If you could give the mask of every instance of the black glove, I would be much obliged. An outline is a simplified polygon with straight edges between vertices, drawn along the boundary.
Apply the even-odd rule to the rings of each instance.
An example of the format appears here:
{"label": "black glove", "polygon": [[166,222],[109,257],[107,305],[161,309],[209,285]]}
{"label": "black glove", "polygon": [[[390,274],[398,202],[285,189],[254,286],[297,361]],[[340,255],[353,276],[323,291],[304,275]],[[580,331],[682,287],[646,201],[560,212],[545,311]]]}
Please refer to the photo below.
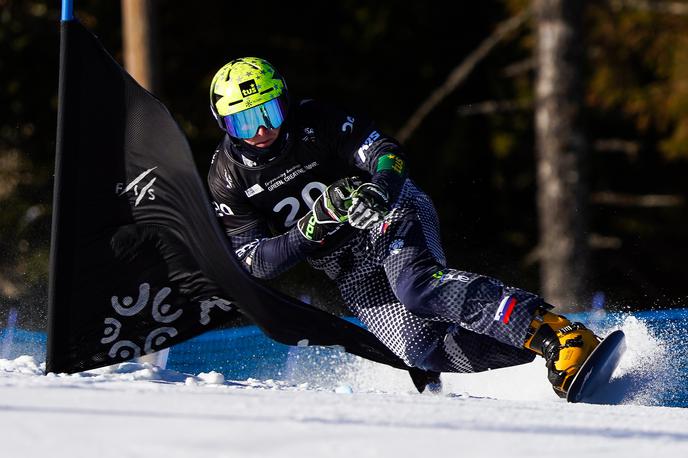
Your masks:
{"label": "black glove", "polygon": [[377,185],[371,182],[360,185],[354,192],[353,190],[351,205],[348,210],[348,217],[350,225],[359,229],[367,229],[384,218],[389,211],[389,198],[388,194],[384,189]]}
{"label": "black glove", "polygon": [[348,218],[348,209],[351,205],[352,199],[352,193],[362,182],[356,177],[351,177],[338,180],[326,188],[324,192],[314,201],[311,211],[302,217],[297,223],[298,228],[301,234],[308,240],[315,242],[323,243],[327,236],[337,231]]}

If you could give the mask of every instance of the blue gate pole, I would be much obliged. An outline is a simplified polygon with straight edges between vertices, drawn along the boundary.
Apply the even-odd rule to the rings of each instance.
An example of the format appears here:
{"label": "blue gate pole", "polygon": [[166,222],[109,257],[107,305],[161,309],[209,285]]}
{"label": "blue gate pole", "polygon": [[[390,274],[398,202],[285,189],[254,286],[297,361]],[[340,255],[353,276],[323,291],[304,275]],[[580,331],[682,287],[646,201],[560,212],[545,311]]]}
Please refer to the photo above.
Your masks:
{"label": "blue gate pole", "polygon": [[0,345],[0,358],[4,359],[8,359],[11,355],[12,348],[14,335],[15,330],[17,321],[17,309],[13,307],[9,310],[7,321],[7,324],[2,341]]}
{"label": "blue gate pole", "polygon": [[73,11],[73,0],[63,0],[62,3],[62,11],[61,20],[64,21],[68,21],[73,20],[74,16]]}

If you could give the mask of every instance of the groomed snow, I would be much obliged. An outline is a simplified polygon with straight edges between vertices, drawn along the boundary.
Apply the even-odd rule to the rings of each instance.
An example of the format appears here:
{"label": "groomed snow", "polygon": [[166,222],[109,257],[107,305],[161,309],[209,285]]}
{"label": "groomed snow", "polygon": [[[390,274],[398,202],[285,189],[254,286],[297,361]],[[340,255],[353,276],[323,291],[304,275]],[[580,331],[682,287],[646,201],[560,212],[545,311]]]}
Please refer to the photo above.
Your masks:
{"label": "groomed snow", "polygon": [[665,384],[661,371],[665,363],[665,350],[640,322],[629,317],[621,326],[627,334],[629,350],[616,374],[608,398],[623,405],[567,404],[555,396],[547,383],[542,359],[524,366],[475,374],[444,374],[445,393],[441,395],[416,395],[406,373],[358,360],[333,383],[292,384],[267,380],[228,381],[219,373],[188,375],[145,364],[127,363],[75,375],[43,375],[41,366],[30,356],[0,361],[0,456],[5,457],[221,457],[383,457],[482,456],[535,457],[539,456],[630,457],[688,456],[688,409],[653,406]]}

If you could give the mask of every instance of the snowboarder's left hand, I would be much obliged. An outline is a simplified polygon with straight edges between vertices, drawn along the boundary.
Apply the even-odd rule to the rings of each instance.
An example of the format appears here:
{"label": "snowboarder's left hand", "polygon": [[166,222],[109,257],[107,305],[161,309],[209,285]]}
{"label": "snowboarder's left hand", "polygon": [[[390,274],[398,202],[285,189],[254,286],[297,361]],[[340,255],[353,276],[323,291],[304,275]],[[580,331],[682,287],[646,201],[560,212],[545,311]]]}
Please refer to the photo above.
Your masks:
{"label": "snowboarder's left hand", "polygon": [[367,229],[383,219],[389,211],[389,195],[383,188],[373,183],[370,182],[361,184],[352,194],[352,198],[351,205],[348,210],[348,216],[350,225],[359,229]]}
{"label": "snowboarder's left hand", "polygon": [[349,177],[337,181],[328,186],[322,194],[314,201],[311,211],[298,220],[297,225],[300,232],[307,240],[323,244],[328,236],[338,231],[341,226],[346,222],[348,217],[347,210],[352,201],[352,192],[360,186],[362,182],[358,177]]}

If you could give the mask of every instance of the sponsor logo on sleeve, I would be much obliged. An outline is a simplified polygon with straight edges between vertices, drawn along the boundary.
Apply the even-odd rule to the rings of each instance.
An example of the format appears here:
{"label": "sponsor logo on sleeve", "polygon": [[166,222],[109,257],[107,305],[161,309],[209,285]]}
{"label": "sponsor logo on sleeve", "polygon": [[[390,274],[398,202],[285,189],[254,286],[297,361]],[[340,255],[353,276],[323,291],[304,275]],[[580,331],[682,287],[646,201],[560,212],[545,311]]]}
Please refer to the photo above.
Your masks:
{"label": "sponsor logo on sleeve", "polygon": [[446,270],[441,270],[432,274],[433,282],[433,286],[436,287],[450,281],[458,281],[464,283],[468,283],[472,279],[463,272],[452,269],[448,269]]}
{"label": "sponsor logo on sleeve", "polygon": [[365,163],[367,159],[365,152],[371,147],[373,143],[381,137],[380,133],[374,129],[366,139],[357,151],[357,153],[361,161],[361,162]]}
{"label": "sponsor logo on sleeve", "polygon": [[390,254],[393,255],[399,254],[404,246],[404,240],[402,239],[396,239],[390,244],[389,249]]}
{"label": "sponsor logo on sleeve", "polygon": [[254,240],[242,246],[235,250],[237,257],[242,258],[249,252],[253,250],[260,242],[259,238]]}
{"label": "sponsor logo on sleeve", "polygon": [[400,175],[404,172],[404,161],[399,157],[394,154],[389,153],[384,155],[378,159],[377,172],[385,170],[391,170]]}

